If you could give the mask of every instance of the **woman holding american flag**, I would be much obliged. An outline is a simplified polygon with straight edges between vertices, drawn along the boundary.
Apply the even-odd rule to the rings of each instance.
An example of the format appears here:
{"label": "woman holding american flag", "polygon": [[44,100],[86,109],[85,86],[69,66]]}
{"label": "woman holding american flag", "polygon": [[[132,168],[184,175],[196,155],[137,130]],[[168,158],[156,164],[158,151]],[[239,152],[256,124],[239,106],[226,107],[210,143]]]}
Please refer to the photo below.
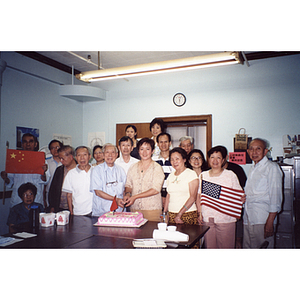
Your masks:
{"label": "woman holding american flag", "polygon": [[202,172],[199,177],[200,181],[197,200],[201,207],[201,212],[199,218],[199,222],[210,227],[210,228],[204,237],[205,246],[209,249],[224,248],[230,249],[235,247],[235,223],[241,215],[242,206],[245,201],[245,197],[244,192],[240,185],[237,177],[234,172],[224,169],[226,154],[223,147],[217,146],[212,148],[208,152],[208,162],[211,168],[210,170]]}

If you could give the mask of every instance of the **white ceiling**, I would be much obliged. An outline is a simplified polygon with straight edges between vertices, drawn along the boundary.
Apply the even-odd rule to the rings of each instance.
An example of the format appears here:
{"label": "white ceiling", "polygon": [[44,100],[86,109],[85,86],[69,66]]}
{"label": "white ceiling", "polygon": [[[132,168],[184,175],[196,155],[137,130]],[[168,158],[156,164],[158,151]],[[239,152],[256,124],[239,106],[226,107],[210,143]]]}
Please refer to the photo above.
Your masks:
{"label": "white ceiling", "polygon": [[[216,51],[212,52],[202,51],[100,51],[100,67],[105,69],[140,64],[163,61],[184,58],[203,55],[218,52]],[[70,67],[74,66],[74,69],[84,72],[98,69],[98,51],[42,51],[38,53]],[[87,61],[89,54],[91,58],[90,62]]]}

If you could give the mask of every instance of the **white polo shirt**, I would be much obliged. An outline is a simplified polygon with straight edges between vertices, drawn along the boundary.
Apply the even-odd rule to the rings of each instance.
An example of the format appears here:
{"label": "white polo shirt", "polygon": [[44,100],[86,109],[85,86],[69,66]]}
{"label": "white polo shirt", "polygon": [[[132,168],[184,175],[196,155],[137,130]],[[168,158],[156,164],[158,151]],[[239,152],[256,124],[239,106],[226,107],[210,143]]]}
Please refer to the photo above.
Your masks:
{"label": "white polo shirt", "polygon": [[90,190],[90,182],[92,165],[88,172],[85,171],[78,168],[78,164],[76,167],[68,172],[64,180],[62,191],[69,193],[72,193],[73,211],[74,215],[86,215],[92,212],[93,194]]}
{"label": "white polo shirt", "polygon": [[115,164],[121,166],[124,170],[126,174],[126,176],[131,165],[139,161],[139,160],[131,156],[130,155],[130,159],[128,163],[125,162],[122,156],[122,154],[120,154],[120,157],[116,159]]}

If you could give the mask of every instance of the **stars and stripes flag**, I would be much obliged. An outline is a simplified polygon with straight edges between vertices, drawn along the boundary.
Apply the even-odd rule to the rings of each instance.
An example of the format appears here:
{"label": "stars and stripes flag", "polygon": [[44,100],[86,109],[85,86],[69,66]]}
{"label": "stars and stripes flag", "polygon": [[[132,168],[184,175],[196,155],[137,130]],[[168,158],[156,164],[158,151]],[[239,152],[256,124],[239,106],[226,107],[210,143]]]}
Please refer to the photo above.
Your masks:
{"label": "stars and stripes flag", "polygon": [[201,205],[205,205],[227,215],[240,219],[241,215],[242,208],[243,202],[242,204],[241,198],[244,193],[244,190],[238,190],[230,188],[216,184],[203,180],[202,179],[201,194]]}

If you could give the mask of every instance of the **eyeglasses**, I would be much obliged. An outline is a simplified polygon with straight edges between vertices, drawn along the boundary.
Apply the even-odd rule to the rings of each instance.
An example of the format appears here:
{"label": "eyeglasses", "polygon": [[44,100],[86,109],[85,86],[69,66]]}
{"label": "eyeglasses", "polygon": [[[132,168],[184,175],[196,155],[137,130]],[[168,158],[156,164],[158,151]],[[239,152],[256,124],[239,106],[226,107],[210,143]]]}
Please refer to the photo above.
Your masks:
{"label": "eyeglasses", "polygon": [[189,159],[194,160],[202,160],[202,158],[200,157],[194,157],[194,156]]}
{"label": "eyeglasses", "polygon": [[60,146],[53,146],[55,147],[51,147],[50,150],[51,150],[58,149],[56,150],[60,149]]}
{"label": "eyeglasses", "polygon": [[35,194],[31,193],[24,193],[23,196],[25,198],[29,198],[33,196]]}
{"label": "eyeglasses", "polygon": [[108,182],[107,181],[106,186],[110,187],[113,186],[117,186],[118,182],[119,181],[114,181],[112,182]]}

